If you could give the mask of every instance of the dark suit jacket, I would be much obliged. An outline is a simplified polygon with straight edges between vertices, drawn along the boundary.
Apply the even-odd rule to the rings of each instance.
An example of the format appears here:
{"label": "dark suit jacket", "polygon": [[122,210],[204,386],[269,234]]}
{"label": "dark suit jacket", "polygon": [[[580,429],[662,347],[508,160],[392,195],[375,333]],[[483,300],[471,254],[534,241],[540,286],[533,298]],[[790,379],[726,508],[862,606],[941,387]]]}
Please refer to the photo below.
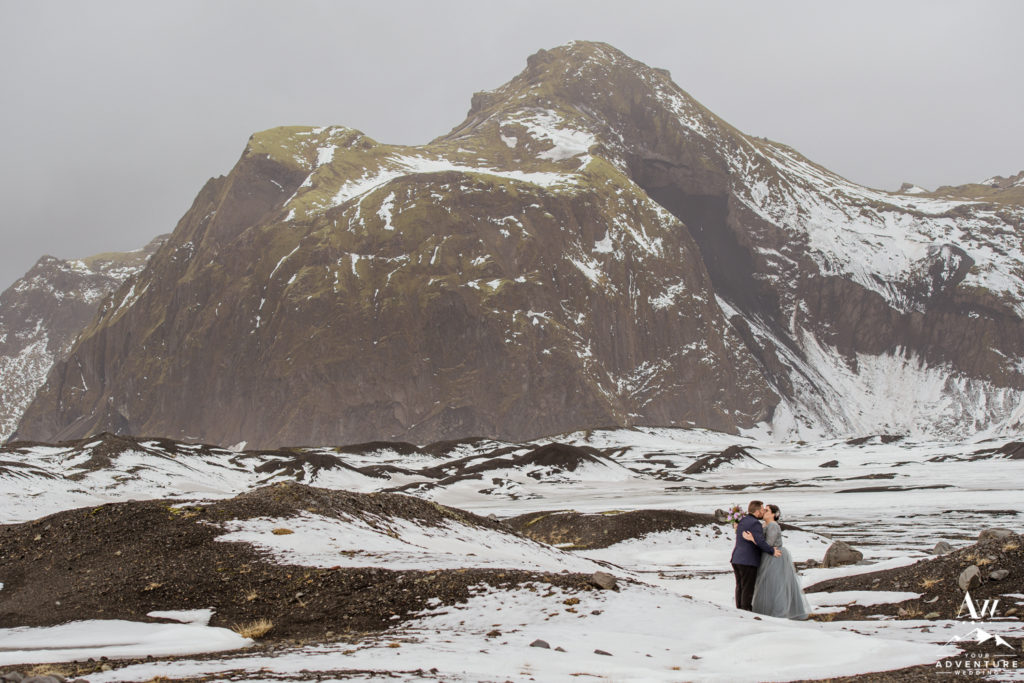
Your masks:
{"label": "dark suit jacket", "polygon": [[[736,530],[736,540],[731,560],[732,564],[752,566],[759,566],[761,562],[761,553],[774,554],[774,548],[766,542],[761,522],[755,517],[748,514],[739,521]],[[755,540],[754,544],[742,538],[743,531],[751,531]]]}

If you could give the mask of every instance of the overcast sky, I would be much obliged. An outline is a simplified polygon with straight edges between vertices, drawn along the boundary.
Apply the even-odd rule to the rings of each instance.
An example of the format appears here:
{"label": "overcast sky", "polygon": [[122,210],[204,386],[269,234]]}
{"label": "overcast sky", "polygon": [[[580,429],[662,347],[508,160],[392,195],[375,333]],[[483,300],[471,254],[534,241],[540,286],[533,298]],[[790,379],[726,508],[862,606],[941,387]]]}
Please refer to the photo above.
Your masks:
{"label": "overcast sky", "polygon": [[745,132],[785,142],[817,162],[859,183],[894,190],[905,179],[930,188],[1015,173],[1024,167],[1022,50],[1024,2],[807,2],[599,0],[378,0],[363,2],[222,0],[100,1],[0,0],[0,120],[3,126],[0,291],[8,286],[45,253],[65,258],[140,247],[157,234],[171,231],[206,179],[229,172],[252,132],[279,125],[348,125],[386,143],[418,144],[445,133],[464,118],[473,91],[497,88],[524,68],[527,55],[577,39],[605,41],[649,65],[669,69],[675,81],[709,108]]}

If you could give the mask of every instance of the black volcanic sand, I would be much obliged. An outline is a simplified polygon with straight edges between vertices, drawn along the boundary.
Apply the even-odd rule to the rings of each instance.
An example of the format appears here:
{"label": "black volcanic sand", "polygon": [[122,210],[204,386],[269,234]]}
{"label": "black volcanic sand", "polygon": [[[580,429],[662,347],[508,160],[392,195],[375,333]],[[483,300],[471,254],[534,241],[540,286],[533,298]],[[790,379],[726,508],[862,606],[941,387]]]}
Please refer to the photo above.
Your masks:
{"label": "black volcanic sand", "polygon": [[[962,571],[972,565],[978,565],[985,580],[980,586],[971,589],[971,597],[976,601],[995,599],[1006,593],[1024,593],[1024,537],[1015,535],[1005,540],[988,539],[973,545],[902,567],[825,580],[805,589],[806,593],[868,590],[916,592],[922,594],[921,598],[902,602],[867,606],[853,605],[841,612],[823,615],[826,620],[862,620],[874,615],[883,615],[898,619],[921,619],[937,611],[940,619],[953,619],[964,601],[964,592],[958,587],[958,579]],[[1024,608],[1016,608],[1014,613],[1006,615],[1007,611],[1015,609],[1014,605],[1003,600],[999,614],[1020,619],[1024,614]],[[998,568],[1010,571],[1007,577],[999,581],[987,580],[988,574]]]}
{"label": "black volcanic sand", "polygon": [[[712,525],[714,534],[734,534],[730,526],[716,523],[713,515],[709,514],[667,509],[626,511],[613,510],[596,513],[582,513],[572,510],[556,510],[535,512],[504,519],[503,523],[521,534],[539,542],[560,546],[564,549],[594,549],[605,548],[620,542],[645,536],[649,534]],[[804,530],[799,527],[783,522],[781,526],[783,530]]]}
{"label": "black volcanic sand", "polygon": [[324,640],[328,631],[339,635],[383,631],[424,608],[432,597],[452,605],[470,598],[469,586],[482,584],[507,588],[534,582],[569,589],[589,590],[588,575],[493,569],[466,569],[427,571],[399,571],[377,568],[317,568],[276,564],[246,543],[215,541],[224,532],[219,525],[229,520],[259,517],[288,517],[306,511],[328,516],[368,514],[417,520],[420,524],[438,524],[451,519],[482,528],[512,533],[494,521],[411,497],[394,494],[356,494],[289,483],[262,488],[222,502],[177,508],[169,501],[129,502],[65,511],[32,522],[0,526],[0,579],[4,584],[0,615],[0,627],[57,625],[68,621],[94,618],[157,621],[144,616],[151,611],[214,608],[211,625],[227,627],[263,618],[273,621],[270,639]]}
{"label": "black volcanic sand", "polygon": [[[586,514],[574,511],[544,511],[503,519],[505,525],[534,540],[554,545],[570,545],[574,549],[604,548],[629,539],[636,538],[652,533],[683,529],[714,524],[713,515],[674,510],[639,510],[627,512],[614,511],[592,514]],[[726,533],[721,525],[715,525],[715,529],[721,533]]]}

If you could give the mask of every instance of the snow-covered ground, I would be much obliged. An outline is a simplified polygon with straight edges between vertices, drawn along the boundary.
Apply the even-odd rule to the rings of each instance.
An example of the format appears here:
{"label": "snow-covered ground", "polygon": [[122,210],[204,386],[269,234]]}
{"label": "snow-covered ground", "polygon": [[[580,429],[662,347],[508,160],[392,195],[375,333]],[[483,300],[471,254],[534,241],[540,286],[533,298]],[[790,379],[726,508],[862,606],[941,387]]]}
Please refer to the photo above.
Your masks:
{"label": "snow-covered ground", "polygon": [[[606,680],[787,680],[845,675],[930,663],[956,652],[949,640],[970,630],[952,614],[935,621],[793,622],[739,613],[733,606],[733,577],[728,561],[733,539],[710,525],[646,535],[600,549],[565,551],[457,525],[422,527],[407,520],[334,519],[308,514],[286,519],[256,519],[226,524],[223,539],[249,541],[282,562],[319,566],[385,566],[399,568],[503,567],[579,571],[609,570],[626,580],[620,592],[563,593],[545,585],[500,592],[483,586],[467,604],[430,610],[382,635],[358,642],[308,645],[270,655],[243,649],[211,659],[184,659],[139,664],[89,678],[94,681],[147,680],[155,676],[270,677],[309,675],[341,678],[345,671],[388,671],[399,680],[487,681],[522,680],[568,681],[591,675]],[[1024,461],[977,453],[1001,447],[1007,440],[978,443],[884,442],[877,438],[854,444],[838,441],[786,445],[703,431],[642,428],[569,434],[553,440],[601,450],[600,461],[508,467],[507,460],[531,451],[533,444],[521,444],[478,477],[448,478],[459,469],[444,465],[468,457],[475,468],[491,459],[490,451],[514,445],[486,442],[462,446],[441,456],[382,448],[355,456],[327,448],[309,452],[337,456],[340,466],[300,469],[304,483],[366,491],[412,485],[411,494],[498,518],[557,508],[591,512],[666,509],[708,512],[757,499],[781,505],[785,521],[804,529],[784,534],[794,560],[821,559],[832,539],[843,538],[865,553],[864,565],[802,571],[804,585],[828,578],[915,562],[941,539],[958,546],[970,544],[986,526],[1022,527]],[[227,451],[161,454],[156,443],[112,459],[114,471],[88,471],[88,455],[45,446],[0,454],[0,516],[8,524],[64,508],[148,497],[220,498],[296,475],[257,473],[260,461]],[[917,594],[850,592],[809,595],[816,612],[827,613],[852,602],[866,605],[905,600]],[[80,646],[83,629],[116,639],[122,624],[68,626],[67,637],[46,631],[50,651]],[[752,456],[701,474],[684,473],[699,457],[740,445]],[[0,631],[2,661],[41,661],[38,654],[11,651],[36,630]],[[1024,638],[1024,626],[1018,621],[986,625],[987,630],[1012,639]],[[357,469],[383,465],[401,467],[405,472],[372,476]],[[191,639],[168,632],[164,643],[180,643],[183,655]],[[549,642],[550,649],[529,646],[536,638]],[[169,652],[153,644],[151,654]],[[272,533],[283,526],[293,533]]]}

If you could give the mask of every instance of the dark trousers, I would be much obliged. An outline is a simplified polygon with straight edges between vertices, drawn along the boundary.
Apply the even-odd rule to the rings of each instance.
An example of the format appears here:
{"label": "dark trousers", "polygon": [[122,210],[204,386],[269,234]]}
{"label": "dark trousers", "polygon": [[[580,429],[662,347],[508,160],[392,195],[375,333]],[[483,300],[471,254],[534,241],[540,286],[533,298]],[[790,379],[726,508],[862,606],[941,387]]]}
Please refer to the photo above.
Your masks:
{"label": "dark trousers", "polygon": [[757,576],[758,568],[755,566],[732,564],[736,580],[735,599],[736,607],[743,610],[752,611],[752,600]]}

